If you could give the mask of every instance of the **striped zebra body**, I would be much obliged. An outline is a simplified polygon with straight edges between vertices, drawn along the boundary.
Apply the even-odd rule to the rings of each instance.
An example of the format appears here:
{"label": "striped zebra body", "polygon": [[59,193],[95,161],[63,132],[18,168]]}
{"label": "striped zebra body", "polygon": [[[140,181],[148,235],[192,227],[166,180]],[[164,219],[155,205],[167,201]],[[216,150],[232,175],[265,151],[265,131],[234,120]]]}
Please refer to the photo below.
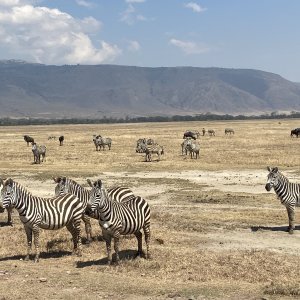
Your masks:
{"label": "striped zebra body", "polygon": [[277,167],[272,169],[268,167],[269,174],[268,175],[268,179],[265,187],[267,191],[270,191],[273,187],[276,194],[280,200],[282,204],[286,207],[288,215],[289,221],[288,231],[291,235],[295,227],[294,220],[295,222],[295,207],[300,205],[300,184],[294,183],[289,182],[288,178],[279,172]]}
{"label": "striped zebra body", "polygon": [[96,149],[96,151],[101,150],[101,146],[102,147],[104,151],[105,150],[105,146],[108,146],[109,150],[111,149],[112,140],[113,139],[109,138],[102,137],[99,135],[93,138],[93,139]]}
{"label": "striped zebra body", "polygon": [[108,257],[108,263],[110,264],[112,260],[111,247],[111,239],[114,238],[114,247],[116,255],[116,261],[119,262],[119,241],[120,235],[135,234],[138,241],[138,255],[142,256],[142,235],[141,230],[143,229],[145,236],[146,245],[147,249],[146,258],[150,257],[149,245],[150,241],[150,208],[146,200],[140,197],[133,197],[129,200],[124,202],[110,201],[107,191],[103,188],[101,180],[97,180],[93,185],[90,196],[91,211],[99,211],[99,222],[102,227],[103,236],[106,242]]}
{"label": "striped zebra body", "polygon": [[[83,222],[84,221],[87,238],[87,243],[91,242],[92,238],[92,230],[90,221],[90,217],[98,220],[99,216],[98,212],[91,213],[87,210],[89,203],[90,194],[90,190],[83,187],[75,181],[69,178],[65,177],[60,177],[56,178],[53,178],[57,184],[55,188],[55,196],[62,195],[68,193],[72,194],[78,197],[82,203],[84,210],[82,217]],[[119,202],[125,201],[130,198],[134,196],[133,192],[129,189],[124,187],[117,187],[108,189],[109,198]],[[88,180],[88,183],[91,184],[90,180]]]}
{"label": "striped zebra body", "polygon": [[190,137],[186,137],[188,138],[185,138],[183,142],[181,144],[182,151],[182,155],[185,155],[183,154],[187,155],[188,149],[187,150],[187,146],[192,140],[192,138]]}
{"label": "striped zebra body", "polygon": [[43,145],[39,146],[35,143],[32,143],[32,150],[34,158],[34,163],[36,164],[40,164],[41,162],[41,156],[42,158],[42,163],[45,159],[46,162],[46,146]]}
{"label": "striped zebra body", "polygon": [[163,146],[160,145],[156,143],[150,145],[140,144],[139,149],[141,149],[140,153],[145,153],[145,159],[146,163],[148,160],[149,162],[152,161],[152,154],[157,154],[158,158],[157,160],[160,161],[160,156],[164,154],[164,150]]}
{"label": "striped zebra body", "polygon": [[191,158],[195,157],[196,159],[199,158],[200,148],[200,147],[199,143],[198,143],[194,141],[191,140],[187,142],[186,146],[187,152],[188,150],[190,152],[190,156]]}
{"label": "striped zebra body", "polygon": [[60,195],[53,198],[43,198],[34,196],[22,186],[11,179],[8,179],[5,183],[3,197],[3,208],[12,207],[16,208],[19,213],[20,219],[24,225],[27,237],[27,242],[28,246],[26,260],[29,260],[29,256],[31,251],[32,241],[32,233],[34,236],[34,240],[36,252],[35,258],[35,262],[38,262],[40,253],[39,246],[39,228],[51,230],[56,230],[66,226],[70,233],[72,234],[74,246],[74,252],[81,256],[81,237],[80,226],[81,218],[84,208],[78,197],[71,194]]}

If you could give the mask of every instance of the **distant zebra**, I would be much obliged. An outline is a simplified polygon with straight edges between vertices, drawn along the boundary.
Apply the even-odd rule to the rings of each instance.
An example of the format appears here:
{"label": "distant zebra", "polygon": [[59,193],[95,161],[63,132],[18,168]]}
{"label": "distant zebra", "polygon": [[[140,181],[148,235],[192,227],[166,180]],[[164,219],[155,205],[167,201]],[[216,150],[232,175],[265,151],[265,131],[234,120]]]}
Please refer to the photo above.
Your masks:
{"label": "distant zebra", "polygon": [[[3,195],[2,190],[3,192],[4,182],[2,178],[0,178],[0,213],[3,213],[5,209],[2,205],[3,197],[2,197]],[[12,208],[8,207],[7,209],[6,207],[7,213],[7,225],[11,225],[11,226],[13,225],[12,220]]]}
{"label": "distant zebra", "polygon": [[136,150],[136,152],[143,153],[145,153],[145,159],[146,163],[148,160],[149,162],[152,161],[152,154],[157,154],[158,158],[157,161],[160,161],[161,155],[165,154],[164,153],[164,147],[156,143],[152,145],[147,145],[143,144],[139,145],[139,146]]}
{"label": "distant zebra", "polygon": [[28,147],[29,145],[29,143],[34,143],[34,139],[31,137],[27,135],[24,135],[24,140],[27,144]]}
{"label": "distant zebra", "polygon": [[188,151],[187,147],[187,144],[190,143],[191,139],[192,138],[188,137],[181,143],[182,153],[183,156],[185,154],[186,156]]}
{"label": "distant zebra", "polygon": [[64,141],[64,136],[60,136],[59,139],[59,145],[62,146]]}
{"label": "distant zebra", "polygon": [[34,261],[39,262],[40,249],[39,234],[40,229],[56,230],[66,226],[69,232],[72,234],[74,247],[74,252],[81,256],[81,231],[80,227],[81,217],[84,209],[82,204],[76,196],[69,194],[62,195],[51,198],[43,198],[34,196],[18,183],[13,181],[12,179],[8,179],[4,184],[3,203],[4,208],[12,207],[16,208],[20,215],[20,219],[24,225],[25,230],[27,237],[27,245],[28,243],[27,254],[25,260],[29,260],[32,244],[32,233],[34,236],[34,241],[36,253]]}
{"label": "distant zebra", "polygon": [[94,142],[96,149],[96,151],[98,151],[98,147],[100,151],[102,146],[103,150],[105,150],[105,146],[107,145],[110,151],[111,148],[112,140],[111,138],[107,138],[103,137],[100,135],[99,135],[95,137],[94,136],[93,141]]}
{"label": "distant zebra", "polygon": [[287,231],[292,234],[295,227],[294,223],[295,215],[295,207],[300,205],[300,184],[294,183],[289,182],[288,178],[283,175],[283,174],[279,172],[277,167],[273,168],[268,167],[267,169],[269,172],[267,182],[265,187],[268,192],[273,188],[277,196],[280,200],[282,204],[286,207],[288,215],[289,221],[289,225]]}
{"label": "distant zebra", "polygon": [[230,135],[235,133],[233,129],[229,128],[226,128],[225,131],[225,135],[231,134]]}
{"label": "distant zebra", "polygon": [[49,135],[48,140],[56,140],[56,136],[50,136]]}
{"label": "distant zebra", "polygon": [[42,162],[46,161],[46,146],[43,145],[39,146],[35,143],[32,143],[32,150],[34,158],[34,164],[40,164],[41,162],[41,156],[42,158]]}
{"label": "distant zebra", "polygon": [[202,128],[202,132],[203,136],[205,136],[206,130],[205,128]]}
{"label": "distant zebra", "polygon": [[190,153],[191,160],[194,156],[196,160],[198,157],[199,159],[200,147],[199,143],[190,141],[186,144],[186,148]]}
{"label": "distant zebra", "polygon": [[91,192],[89,203],[92,211],[98,211],[99,215],[99,222],[102,228],[103,236],[106,242],[108,258],[108,264],[111,264],[112,260],[111,245],[111,239],[114,238],[114,248],[116,256],[116,263],[119,263],[119,243],[120,235],[133,234],[136,236],[138,243],[138,255],[142,256],[143,253],[142,248],[142,235],[141,230],[143,229],[145,237],[146,247],[147,251],[146,254],[146,258],[150,258],[150,251],[149,247],[150,241],[150,208],[146,200],[138,196],[134,197],[130,200],[121,203],[114,201],[110,201],[107,191],[103,186],[101,180],[94,182]]}
{"label": "distant zebra", "polygon": [[215,130],[211,129],[209,130],[208,131],[209,136],[215,136]]}
{"label": "distant zebra", "polygon": [[154,140],[150,138],[149,139],[143,138],[141,138],[137,140],[136,151],[136,152],[141,153],[143,153],[143,149],[142,145],[146,146],[147,145],[151,145],[155,144]]}
{"label": "distant zebra", "polygon": [[[86,210],[88,206],[89,197],[90,195],[90,191],[79,184],[75,181],[69,178],[65,177],[58,177],[53,179],[56,184],[55,191],[55,196],[61,195],[63,194],[70,193],[78,197],[82,203],[84,208],[84,213],[82,217],[85,224],[85,229],[88,243],[90,243],[92,239],[92,231],[90,221],[90,216],[96,219],[100,219],[98,214],[86,214]],[[110,198],[115,200],[119,202],[125,201],[130,198],[134,196],[133,192],[129,189],[124,187],[116,187],[108,189],[108,194]],[[92,182],[88,179],[89,186]]]}

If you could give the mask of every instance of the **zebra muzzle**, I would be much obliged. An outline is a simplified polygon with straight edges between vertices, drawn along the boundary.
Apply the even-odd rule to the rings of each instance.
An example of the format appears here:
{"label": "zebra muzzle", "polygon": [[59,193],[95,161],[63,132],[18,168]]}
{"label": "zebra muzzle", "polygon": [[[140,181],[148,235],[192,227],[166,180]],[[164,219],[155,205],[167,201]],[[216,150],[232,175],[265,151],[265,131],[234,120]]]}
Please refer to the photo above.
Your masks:
{"label": "zebra muzzle", "polygon": [[272,190],[270,189],[272,188],[270,183],[268,183],[265,185],[265,189],[268,191]]}

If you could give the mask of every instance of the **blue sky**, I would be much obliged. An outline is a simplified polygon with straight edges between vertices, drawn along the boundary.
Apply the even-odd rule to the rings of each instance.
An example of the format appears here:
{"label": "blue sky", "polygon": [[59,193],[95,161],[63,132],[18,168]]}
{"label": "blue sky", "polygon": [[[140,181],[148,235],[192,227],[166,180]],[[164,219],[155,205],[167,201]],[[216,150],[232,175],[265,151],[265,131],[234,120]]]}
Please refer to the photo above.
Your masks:
{"label": "blue sky", "polygon": [[112,64],[154,67],[167,66],[182,66],[244,68],[257,69],[276,73],[290,80],[300,82],[300,41],[299,37],[300,21],[300,0],[211,0],[188,1],[178,0],[0,0],[0,59],[19,59],[48,64]]}

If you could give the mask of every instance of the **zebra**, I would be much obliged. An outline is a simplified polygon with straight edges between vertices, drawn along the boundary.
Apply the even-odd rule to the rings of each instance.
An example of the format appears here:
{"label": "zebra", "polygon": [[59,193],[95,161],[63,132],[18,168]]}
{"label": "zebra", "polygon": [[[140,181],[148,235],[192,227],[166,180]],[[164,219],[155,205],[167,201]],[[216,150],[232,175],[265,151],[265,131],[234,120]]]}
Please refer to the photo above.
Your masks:
{"label": "zebra", "polygon": [[26,145],[29,146],[29,143],[34,143],[34,138],[31,137],[27,135],[22,136],[24,137],[24,141],[28,144]]}
{"label": "zebra", "polygon": [[[92,230],[90,222],[90,217],[97,219],[99,219],[97,212],[95,214],[91,214],[87,211],[89,198],[90,194],[90,191],[79,184],[74,180],[66,177],[58,177],[53,179],[56,184],[57,184],[55,188],[55,196],[64,194],[69,193],[77,196],[82,203],[84,208],[84,212],[82,216],[82,220],[84,221],[87,238],[87,243],[90,243],[92,239]],[[125,201],[134,196],[133,192],[129,189],[124,187],[116,187],[108,189],[108,194],[110,198],[116,201],[120,202]],[[89,179],[87,181],[89,185],[92,185]]]}
{"label": "zebra", "polygon": [[98,147],[100,151],[102,146],[104,151],[105,150],[105,146],[107,145],[110,151],[111,148],[112,140],[111,138],[107,138],[103,137],[100,135],[99,135],[95,137],[94,136],[93,141],[94,142],[96,149],[96,151],[98,151]]}
{"label": "zebra", "polygon": [[125,202],[110,201],[107,191],[103,186],[101,180],[97,180],[93,185],[90,195],[89,203],[92,211],[98,211],[99,215],[99,223],[102,228],[103,236],[106,242],[107,253],[108,257],[108,264],[110,265],[112,261],[111,244],[111,239],[114,238],[114,248],[116,256],[116,262],[118,265],[119,259],[119,241],[120,235],[133,234],[136,236],[138,243],[138,250],[137,255],[142,256],[143,253],[142,248],[142,235],[141,230],[143,229],[145,237],[146,247],[147,251],[145,257],[150,259],[150,251],[149,247],[150,241],[150,207],[146,200],[138,196],[132,198]]}
{"label": "zebra", "polygon": [[286,206],[289,221],[289,225],[287,231],[292,235],[295,227],[294,223],[295,215],[295,207],[300,205],[300,184],[294,183],[289,182],[288,178],[284,176],[281,172],[279,172],[277,167],[274,168],[266,167],[269,172],[267,182],[265,186],[266,191],[270,191],[273,187],[277,196],[280,200],[282,204]]}
{"label": "zebra", "polygon": [[150,145],[140,144],[136,151],[136,152],[145,153],[145,159],[146,163],[148,160],[149,162],[152,161],[152,154],[157,154],[158,156],[157,162],[158,161],[160,161],[160,156],[164,154],[164,150],[163,146],[160,145],[156,143],[152,145]]}
{"label": "zebra", "polygon": [[41,162],[41,155],[42,157],[42,162],[46,161],[46,146],[43,145],[39,146],[35,143],[32,143],[32,150],[34,158],[34,164],[40,164]]}
{"label": "zebra", "polygon": [[155,143],[155,141],[154,140],[150,138],[149,139],[143,138],[141,138],[137,140],[136,151],[136,152],[141,153],[143,153],[143,149],[142,149],[141,145],[154,145]]}
{"label": "zebra", "polygon": [[50,136],[49,135],[48,140],[56,140],[56,136],[52,136],[54,135]]}
{"label": "zebra", "polygon": [[202,132],[203,136],[205,136],[206,130],[205,128],[202,128]]}
{"label": "zebra", "polygon": [[27,254],[24,260],[29,260],[32,244],[32,235],[33,233],[36,253],[35,255],[34,262],[39,262],[40,250],[39,233],[40,229],[56,230],[66,226],[66,227],[73,237],[74,251],[78,256],[81,256],[81,228],[80,230],[81,217],[84,210],[82,202],[75,196],[71,194],[62,195],[51,198],[43,198],[34,196],[21,185],[11,179],[7,179],[4,185],[3,200],[3,208],[13,207],[16,208],[19,213],[20,219],[24,226],[27,237]]}
{"label": "zebra", "polygon": [[200,148],[200,147],[199,143],[195,142],[191,142],[193,141],[191,140],[187,142],[186,147],[187,151],[191,152],[190,153],[190,157],[192,158],[195,157],[195,159],[199,158]]}
{"label": "zebra", "polygon": [[182,155],[184,155],[184,152],[186,156],[188,151],[187,147],[187,144],[190,143],[191,139],[191,137],[187,137],[181,144],[182,151]]}
{"label": "zebra", "polygon": [[225,128],[225,135],[231,134],[230,135],[235,133],[233,129],[231,128]]}
{"label": "zebra", "polygon": [[63,146],[64,138],[64,136],[60,136],[59,139],[59,146]]}
{"label": "zebra", "polygon": [[[4,185],[4,182],[2,178],[0,178],[0,213],[3,213],[5,209],[4,208],[2,205],[2,193]],[[13,226],[12,217],[12,209],[13,208],[10,207],[6,208],[7,212],[7,223],[5,224],[12,226]]]}
{"label": "zebra", "polygon": [[208,131],[209,136],[215,136],[215,130],[211,129],[209,130]]}

